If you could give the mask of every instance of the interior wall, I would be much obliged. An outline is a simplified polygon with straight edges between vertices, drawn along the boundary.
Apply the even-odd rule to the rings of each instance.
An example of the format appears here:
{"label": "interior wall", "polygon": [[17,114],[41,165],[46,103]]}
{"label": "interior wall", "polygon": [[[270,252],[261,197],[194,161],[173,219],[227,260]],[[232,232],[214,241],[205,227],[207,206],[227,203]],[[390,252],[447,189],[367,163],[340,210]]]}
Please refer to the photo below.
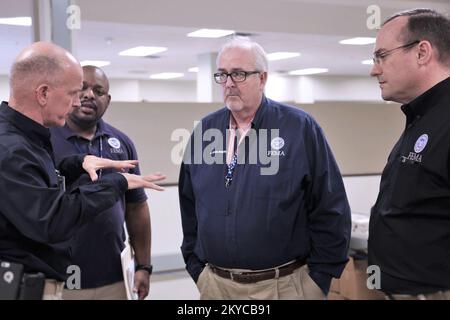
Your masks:
{"label": "interior wall", "polygon": [[[295,101],[299,103],[312,103],[316,101],[356,101],[377,102],[381,102],[380,91],[376,81],[368,77],[357,77],[335,76],[331,77],[323,76],[308,76],[296,77],[281,75],[274,73],[269,75],[265,91],[267,96],[278,101]],[[110,93],[112,96],[112,101],[121,102],[140,102],[144,101],[153,102],[197,102],[197,84],[195,80],[158,80],[114,79],[109,79],[110,83]],[[7,100],[9,97],[9,85],[7,76],[0,76],[0,99]]]}

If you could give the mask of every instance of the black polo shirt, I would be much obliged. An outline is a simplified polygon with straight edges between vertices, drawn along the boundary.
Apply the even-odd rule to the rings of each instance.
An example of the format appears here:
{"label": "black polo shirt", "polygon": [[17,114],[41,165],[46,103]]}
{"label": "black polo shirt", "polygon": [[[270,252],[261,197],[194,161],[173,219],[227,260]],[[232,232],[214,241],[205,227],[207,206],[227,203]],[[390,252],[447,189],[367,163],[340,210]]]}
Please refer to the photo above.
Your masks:
{"label": "black polo shirt", "polygon": [[371,211],[369,235],[369,263],[378,265],[382,271],[381,289],[389,293],[418,294],[450,289],[450,79],[449,77],[409,103],[401,107],[406,116],[406,128],[391,152],[386,166],[382,174],[379,197]]}
{"label": "black polo shirt", "polygon": [[[123,280],[121,265],[120,254],[124,247],[125,236],[124,231],[125,208],[127,203],[145,202],[147,198],[144,189],[133,189],[126,192],[115,205],[97,216],[92,223],[86,225],[75,235],[70,244],[72,256],[72,263],[81,267],[81,285],[82,289],[93,288],[110,284]],[[137,160],[137,153],[133,143],[125,134],[100,119],[95,135],[91,141],[80,137],[69,128],[67,124],[63,127],[56,127],[51,129],[51,139],[55,155],[57,161],[69,155],[85,153],[114,160]],[[138,165],[135,169],[130,169],[128,173],[140,174]],[[102,170],[100,179],[113,171],[109,170]]]}
{"label": "black polo shirt", "polygon": [[[94,183],[90,182],[65,192],[59,183],[53,159],[49,130],[20,113],[9,107],[4,101],[0,108],[0,251],[0,260],[15,262],[23,264],[26,272],[43,272],[47,278],[51,278],[61,281],[67,277],[66,269],[70,261],[67,253],[55,249],[62,243],[68,240],[78,228],[93,218],[100,212],[114,205],[127,188],[127,181],[123,176],[117,173],[106,175],[99,181]],[[67,158],[61,162],[59,169],[69,182],[79,176],[83,171],[81,165],[84,155]]]}

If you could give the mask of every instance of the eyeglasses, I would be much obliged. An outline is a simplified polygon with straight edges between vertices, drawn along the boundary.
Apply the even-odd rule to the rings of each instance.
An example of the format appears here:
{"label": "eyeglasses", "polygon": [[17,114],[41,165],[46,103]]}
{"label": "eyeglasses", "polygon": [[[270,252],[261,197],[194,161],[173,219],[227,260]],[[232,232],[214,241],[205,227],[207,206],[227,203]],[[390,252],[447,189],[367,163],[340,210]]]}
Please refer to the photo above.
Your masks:
{"label": "eyeglasses", "polygon": [[375,52],[373,56],[373,61],[375,65],[380,65],[384,59],[395,51],[399,49],[406,49],[416,45],[416,44],[420,43],[420,40],[417,40],[401,46],[400,46],[390,50],[379,52]]}
{"label": "eyeglasses", "polygon": [[226,83],[229,76],[230,76],[233,81],[236,82],[242,82],[246,80],[247,76],[254,74],[258,74],[261,72],[259,71],[234,71],[230,73],[223,72],[219,72],[214,74],[214,78],[216,83],[221,84]]}

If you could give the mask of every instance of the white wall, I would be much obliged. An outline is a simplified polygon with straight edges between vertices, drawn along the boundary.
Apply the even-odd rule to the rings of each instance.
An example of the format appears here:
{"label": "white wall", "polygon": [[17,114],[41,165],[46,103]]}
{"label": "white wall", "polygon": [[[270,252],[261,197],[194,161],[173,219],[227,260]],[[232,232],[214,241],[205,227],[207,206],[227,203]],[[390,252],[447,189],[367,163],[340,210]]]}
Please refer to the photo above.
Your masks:
{"label": "white wall", "polygon": [[110,79],[110,93],[113,101],[120,101],[137,102],[142,101],[140,94],[140,85],[138,80],[120,79]]}
{"label": "white wall", "polygon": [[9,97],[9,82],[8,77],[4,76],[0,76],[0,100],[3,101],[8,101]]}
{"label": "white wall", "polygon": [[147,101],[166,102],[197,102],[196,81],[161,81],[149,80],[147,81],[139,81],[140,87],[140,98]]}
{"label": "white wall", "polygon": [[316,77],[309,77],[311,81],[314,92],[314,100],[319,101],[381,101],[380,89],[376,80],[369,77],[350,77],[334,76],[332,77],[318,76]]}

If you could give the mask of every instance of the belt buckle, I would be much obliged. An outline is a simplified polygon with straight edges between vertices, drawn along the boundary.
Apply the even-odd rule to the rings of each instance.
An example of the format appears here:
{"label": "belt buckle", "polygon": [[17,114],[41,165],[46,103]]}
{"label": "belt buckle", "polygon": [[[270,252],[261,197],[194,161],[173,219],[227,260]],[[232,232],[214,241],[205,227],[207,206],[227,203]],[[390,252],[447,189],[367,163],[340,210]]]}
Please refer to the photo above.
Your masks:
{"label": "belt buckle", "polygon": [[275,268],[275,275],[274,279],[279,279],[280,275],[280,269],[279,268]]}

